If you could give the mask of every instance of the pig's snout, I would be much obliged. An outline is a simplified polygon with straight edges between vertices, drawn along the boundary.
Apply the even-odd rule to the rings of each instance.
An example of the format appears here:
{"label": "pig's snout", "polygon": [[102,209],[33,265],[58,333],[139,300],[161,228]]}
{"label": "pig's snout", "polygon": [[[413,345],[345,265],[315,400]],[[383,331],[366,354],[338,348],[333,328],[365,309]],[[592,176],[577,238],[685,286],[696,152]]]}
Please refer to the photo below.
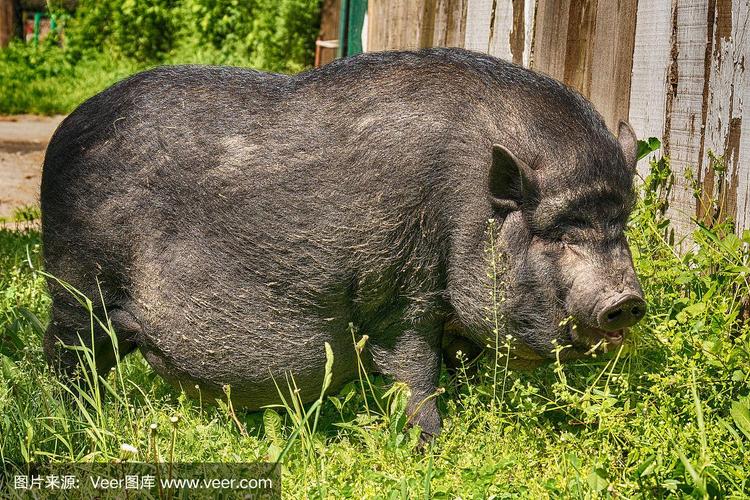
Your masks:
{"label": "pig's snout", "polygon": [[642,319],[646,311],[646,304],[641,296],[631,292],[626,292],[615,296],[607,301],[597,315],[598,327],[603,330],[609,332],[614,332],[632,326]]}

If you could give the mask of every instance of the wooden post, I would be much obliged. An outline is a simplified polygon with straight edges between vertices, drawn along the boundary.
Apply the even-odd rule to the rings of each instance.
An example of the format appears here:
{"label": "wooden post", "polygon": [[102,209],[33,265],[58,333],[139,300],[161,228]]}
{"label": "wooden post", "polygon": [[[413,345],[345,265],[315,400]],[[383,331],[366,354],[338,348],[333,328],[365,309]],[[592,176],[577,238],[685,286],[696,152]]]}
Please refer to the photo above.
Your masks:
{"label": "wooden post", "polygon": [[[489,52],[491,41],[491,33],[492,25],[494,21],[493,16],[495,13],[495,3],[491,0],[469,0],[467,4],[465,35],[464,48],[485,53]],[[504,0],[503,4],[509,3],[508,0]],[[499,54],[502,58],[503,54],[501,50]]]}
{"label": "wooden post", "polygon": [[635,24],[637,0],[598,0],[594,22],[595,28],[590,41],[590,56],[585,89],[587,97],[593,102],[606,121],[611,130],[616,131],[619,120],[628,120],[635,35]]}
{"label": "wooden post", "polygon": [[[538,0],[533,45],[533,60],[532,65],[534,69],[541,71],[559,80],[564,82],[566,61],[570,63],[571,59],[567,57],[567,48],[570,6],[571,0]],[[574,25],[578,20],[574,20]]]}
{"label": "wooden post", "polygon": [[321,18],[319,36],[319,40],[327,45],[321,45],[316,43],[316,53],[318,56],[315,66],[327,64],[336,58],[336,48],[330,48],[332,40],[338,40],[339,36],[339,19],[341,7],[341,0],[323,0],[321,8]]}
{"label": "wooden post", "polygon": [[17,2],[14,0],[0,0],[0,47],[6,47],[12,38],[16,35],[17,23]]}

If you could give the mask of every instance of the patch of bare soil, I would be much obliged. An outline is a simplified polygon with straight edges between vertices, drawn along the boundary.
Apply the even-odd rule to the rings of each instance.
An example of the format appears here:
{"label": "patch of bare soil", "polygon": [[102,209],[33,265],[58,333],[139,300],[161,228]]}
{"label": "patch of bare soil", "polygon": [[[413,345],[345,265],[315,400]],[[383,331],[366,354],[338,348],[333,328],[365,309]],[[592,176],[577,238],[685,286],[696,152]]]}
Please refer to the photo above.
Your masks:
{"label": "patch of bare soil", "polygon": [[36,205],[39,201],[39,188],[41,177],[41,168],[47,143],[60,122],[65,117],[60,116],[52,117],[42,117],[30,115],[18,115],[16,116],[0,116],[0,218],[7,218],[11,216],[15,209],[30,205]]}

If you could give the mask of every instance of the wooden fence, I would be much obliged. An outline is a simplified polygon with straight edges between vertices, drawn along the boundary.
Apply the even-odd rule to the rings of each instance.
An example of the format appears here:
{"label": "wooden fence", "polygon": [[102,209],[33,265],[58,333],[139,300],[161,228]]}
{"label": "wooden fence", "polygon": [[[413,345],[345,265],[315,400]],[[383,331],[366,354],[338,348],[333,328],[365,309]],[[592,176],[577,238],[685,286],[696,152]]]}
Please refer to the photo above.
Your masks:
{"label": "wooden fence", "polygon": [[[676,179],[669,210],[679,234],[688,234],[691,218],[711,218],[713,214],[704,213],[702,202],[694,197],[686,172],[702,185],[706,195],[721,199],[722,212],[736,220],[739,229],[750,229],[750,0],[369,0],[363,44],[366,51],[443,46],[456,46],[484,52],[540,70],[572,86],[592,100],[611,128],[621,119],[628,119],[640,137],[661,137],[663,153],[669,156]],[[727,170],[717,169],[716,157],[723,157]]]}

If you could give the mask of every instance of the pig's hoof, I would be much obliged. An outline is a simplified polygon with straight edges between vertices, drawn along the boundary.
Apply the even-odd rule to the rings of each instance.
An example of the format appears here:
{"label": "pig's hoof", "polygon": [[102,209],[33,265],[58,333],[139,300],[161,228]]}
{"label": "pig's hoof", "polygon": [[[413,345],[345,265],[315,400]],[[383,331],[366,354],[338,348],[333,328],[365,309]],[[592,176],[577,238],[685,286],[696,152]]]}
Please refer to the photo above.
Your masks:
{"label": "pig's hoof", "polygon": [[412,426],[418,425],[421,431],[417,449],[422,451],[429,447],[438,435],[440,434],[442,426],[442,420],[436,406],[427,411],[422,411],[414,415],[408,425]]}
{"label": "pig's hoof", "polygon": [[431,448],[440,432],[439,428],[436,432],[428,432],[424,430],[421,431],[418,442],[416,443],[415,450],[420,453],[425,453]]}
{"label": "pig's hoof", "polygon": [[440,428],[436,431],[430,432],[429,431],[421,430],[418,446],[418,448],[422,448],[429,447],[434,441],[440,433]]}

